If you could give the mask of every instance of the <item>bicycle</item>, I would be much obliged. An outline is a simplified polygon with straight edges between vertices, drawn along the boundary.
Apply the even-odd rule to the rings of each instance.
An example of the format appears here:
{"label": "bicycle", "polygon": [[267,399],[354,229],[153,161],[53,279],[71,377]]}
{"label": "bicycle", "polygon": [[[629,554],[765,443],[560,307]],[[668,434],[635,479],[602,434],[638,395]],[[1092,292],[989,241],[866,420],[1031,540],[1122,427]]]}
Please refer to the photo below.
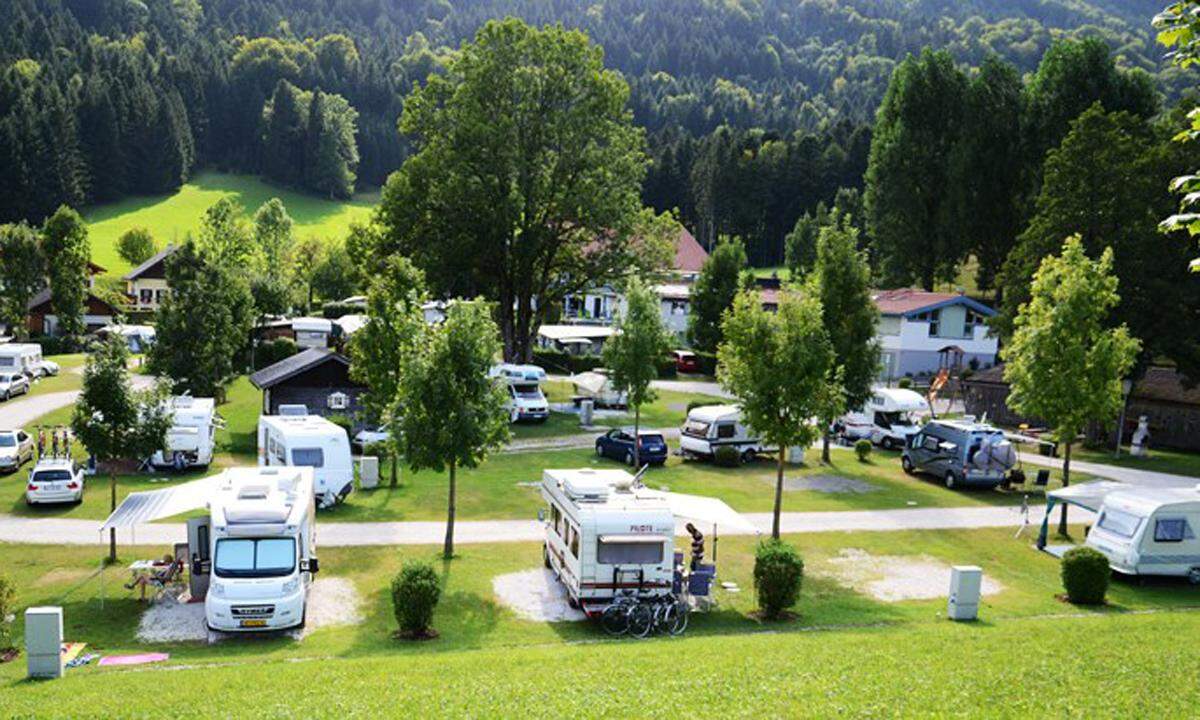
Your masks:
{"label": "bicycle", "polygon": [[601,623],[606,632],[613,636],[628,635],[639,638],[644,638],[655,632],[662,632],[674,636],[681,634],[687,629],[691,608],[685,600],[665,596],[644,602],[632,596],[623,596],[617,598],[602,614]]}
{"label": "bicycle", "polygon": [[624,635],[629,629],[630,623],[630,614],[632,610],[640,605],[638,598],[631,596],[621,596],[616,598],[603,612],[601,616],[601,624],[607,634],[614,636]]}

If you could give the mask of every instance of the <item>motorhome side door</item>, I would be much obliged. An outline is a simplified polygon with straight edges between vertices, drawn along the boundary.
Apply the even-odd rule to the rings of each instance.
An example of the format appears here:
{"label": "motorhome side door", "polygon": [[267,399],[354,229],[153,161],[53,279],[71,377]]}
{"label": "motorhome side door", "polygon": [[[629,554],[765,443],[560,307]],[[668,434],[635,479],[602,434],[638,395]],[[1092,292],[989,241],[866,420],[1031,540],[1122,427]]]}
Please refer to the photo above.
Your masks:
{"label": "motorhome side door", "polygon": [[211,521],[209,516],[187,519],[188,555],[190,559],[189,586],[190,594],[193,599],[200,600],[204,599],[207,593],[210,581],[211,565]]}

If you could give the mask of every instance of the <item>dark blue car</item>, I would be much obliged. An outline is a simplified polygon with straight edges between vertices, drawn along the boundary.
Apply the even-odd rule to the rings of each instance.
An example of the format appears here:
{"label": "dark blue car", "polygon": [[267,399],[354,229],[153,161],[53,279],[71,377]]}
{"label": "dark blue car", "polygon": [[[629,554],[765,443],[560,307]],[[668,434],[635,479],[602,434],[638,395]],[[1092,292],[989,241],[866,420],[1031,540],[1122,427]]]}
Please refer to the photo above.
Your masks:
{"label": "dark blue car", "polygon": [[[596,439],[596,456],[612,458],[633,467],[634,460],[633,429],[614,429]],[[641,464],[661,465],[666,462],[668,455],[668,447],[661,433],[644,431],[640,433],[639,458]]]}

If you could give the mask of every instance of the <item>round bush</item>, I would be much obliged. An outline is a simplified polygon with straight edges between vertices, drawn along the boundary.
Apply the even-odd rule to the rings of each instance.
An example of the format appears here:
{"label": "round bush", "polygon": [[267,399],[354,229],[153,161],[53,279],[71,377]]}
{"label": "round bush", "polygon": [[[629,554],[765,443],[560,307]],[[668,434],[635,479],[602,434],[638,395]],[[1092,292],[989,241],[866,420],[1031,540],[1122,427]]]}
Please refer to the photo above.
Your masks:
{"label": "round bush", "polygon": [[901,389],[911,389],[913,384],[912,378],[908,377],[901,377],[897,383],[897,387]]}
{"label": "round bush", "polygon": [[391,590],[394,613],[401,632],[404,636],[416,638],[428,636],[434,610],[440,598],[441,588],[434,568],[428,563],[413,561],[405,563],[392,581]]}
{"label": "round bush", "polygon": [[1061,569],[1062,581],[1068,600],[1074,604],[1095,605],[1104,603],[1111,574],[1110,566],[1105,556],[1095,549],[1088,547],[1076,547],[1063,554]]}
{"label": "round bush", "polygon": [[873,449],[871,441],[864,438],[856,441],[854,445],[854,450],[857,457],[860,462],[867,462]]}
{"label": "round bush", "polygon": [[715,465],[722,467],[736,467],[740,465],[741,461],[741,455],[737,448],[727,445],[723,445],[717,447],[714,451],[713,460]]}
{"label": "round bush", "polygon": [[0,574],[0,650],[6,650],[12,647],[12,623],[8,620],[9,616],[15,614],[14,604],[15,600],[15,590],[13,585],[6,575]]}
{"label": "round bush", "polygon": [[761,614],[768,619],[776,619],[785,611],[795,605],[799,597],[804,571],[804,562],[794,547],[778,540],[770,540],[760,544],[757,549],[753,574],[754,585]]}

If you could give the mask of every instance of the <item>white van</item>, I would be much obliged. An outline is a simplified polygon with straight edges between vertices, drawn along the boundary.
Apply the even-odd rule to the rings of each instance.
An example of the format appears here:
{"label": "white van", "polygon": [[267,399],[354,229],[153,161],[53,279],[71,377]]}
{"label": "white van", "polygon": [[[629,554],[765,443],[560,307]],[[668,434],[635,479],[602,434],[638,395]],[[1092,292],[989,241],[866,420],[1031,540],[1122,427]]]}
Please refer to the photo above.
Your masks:
{"label": "white van", "polygon": [[175,396],[168,400],[168,408],[172,415],[172,427],[167,431],[165,448],[155,453],[151,459],[151,464],[159,468],[173,468],[177,470],[194,467],[207,467],[212,461],[215,442],[215,432],[219,423],[215,410],[214,398],[196,398],[188,396]]}
{"label": "white van", "polygon": [[908,389],[892,388],[881,388],[873,391],[872,397],[861,408],[846,413],[839,421],[842,434],[849,440],[869,439],[873,443],[886,449],[901,448],[905,446],[909,437],[917,433],[921,427],[919,415],[931,413],[928,401],[918,393]]}
{"label": "white van", "polygon": [[8,372],[24,374],[27,378],[32,379],[40,377],[44,374],[42,350],[40,345],[31,343],[5,343],[0,345],[0,372]]}
{"label": "white van", "polygon": [[349,439],[343,428],[319,416],[306,415],[302,416],[260,416],[258,426],[258,466],[263,467],[310,467],[314,469],[314,491],[321,508],[331,507],[341,501],[351,492],[353,485],[353,469]]}
{"label": "white van", "polygon": [[618,594],[645,597],[661,596],[671,592],[674,575],[673,539],[676,521],[670,505],[661,493],[640,493],[634,486],[634,477],[624,471],[588,468],[573,470],[544,470],[541,492],[549,507],[544,545],[544,562],[566,586],[569,604],[592,616],[601,613]]}
{"label": "white van", "polygon": [[683,458],[712,458],[717,448],[721,446],[731,446],[737,449],[743,460],[752,460],[756,455],[772,451],[764,446],[755,433],[742,422],[740,407],[732,405],[697,406],[688,412],[687,419],[681,431],[680,445]]}
{"label": "white van", "polygon": [[546,371],[538,366],[503,363],[492,367],[489,371],[489,377],[502,378],[506,381],[509,398],[507,406],[510,414],[510,422],[526,421],[543,422],[549,418],[548,402],[540,387],[540,382],[546,379]]}
{"label": "white van", "polygon": [[210,576],[204,601],[206,623],[211,630],[234,632],[283,630],[305,625],[307,596],[315,573],[320,569],[316,555],[313,474],[311,468],[232,468],[220,475],[208,504],[210,513],[205,529],[203,520],[188,529],[193,574]]}

